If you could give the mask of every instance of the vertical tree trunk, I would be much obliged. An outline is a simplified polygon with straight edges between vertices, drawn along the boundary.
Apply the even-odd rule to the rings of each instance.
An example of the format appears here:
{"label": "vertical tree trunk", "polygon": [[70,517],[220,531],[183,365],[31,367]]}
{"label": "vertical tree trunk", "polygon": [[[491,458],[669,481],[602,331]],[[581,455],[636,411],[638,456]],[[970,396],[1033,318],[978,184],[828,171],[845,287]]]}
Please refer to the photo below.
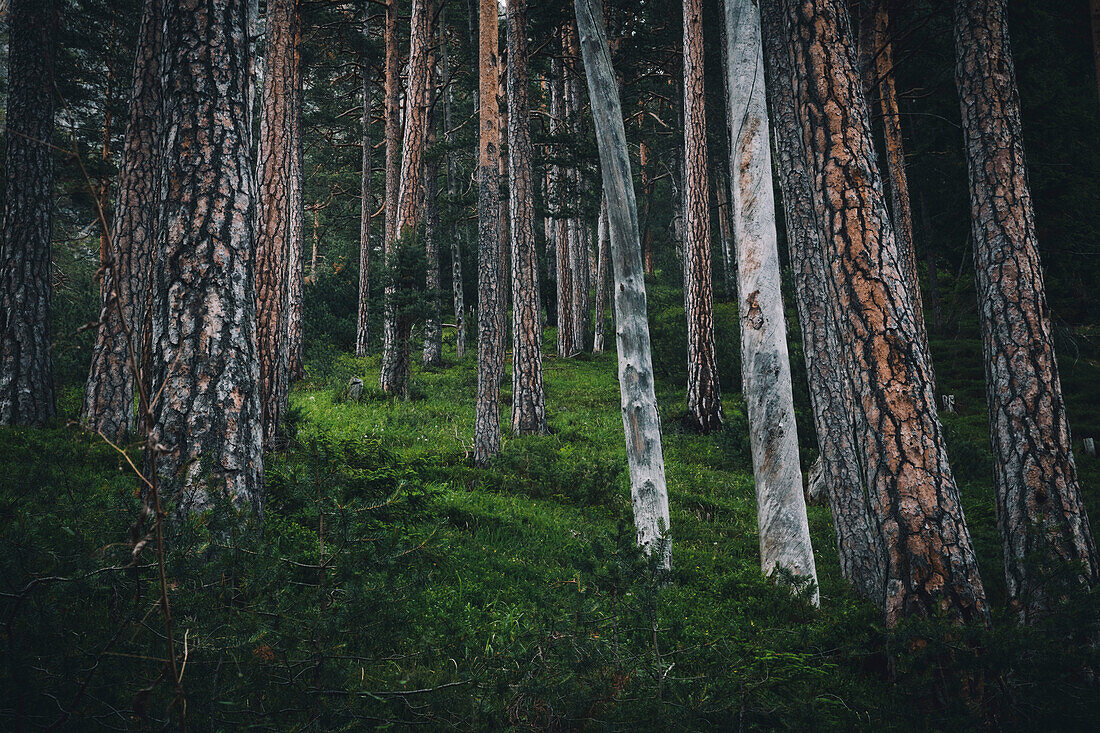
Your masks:
{"label": "vertical tree trunk", "polygon": [[504,370],[503,340],[504,318],[499,267],[502,255],[500,226],[499,159],[500,134],[497,95],[499,70],[497,0],[479,0],[479,148],[478,171],[479,196],[478,329],[478,380],[475,421],[474,460],[479,465],[485,465],[500,451],[499,399],[500,383]]}
{"label": "vertical tree trunk", "polygon": [[[466,347],[466,329],[462,271],[461,232],[465,229],[452,222],[450,236],[450,246],[452,270],[453,307],[456,329],[456,357],[460,359],[464,358]],[[453,84],[448,82],[443,99],[446,146],[447,186],[448,198],[453,207],[458,195],[458,174],[453,142]],[[445,5],[440,10],[439,21],[443,37],[441,44],[441,61],[443,72],[449,79],[450,73],[448,46],[446,40],[446,27]]]}
{"label": "vertical tree trunk", "polygon": [[57,44],[59,10],[56,0],[13,0],[10,9],[9,63],[4,184],[3,238],[0,242],[0,425],[44,425],[56,416],[50,329],[53,156],[51,145],[54,122],[54,66]]}
{"label": "vertical tree trunk", "polygon": [[[387,270],[387,280],[384,290],[383,319],[383,359],[393,357],[395,330],[395,316],[392,305],[395,294],[390,269],[397,229],[397,208],[399,192],[399,172],[401,129],[399,54],[397,32],[398,0],[387,0],[384,19],[384,32],[385,54],[384,64],[385,154],[385,197],[383,254]],[[384,373],[380,378],[380,384],[386,379]]]}
{"label": "vertical tree trunk", "polygon": [[606,195],[601,200],[601,205],[598,223],[597,266],[595,293],[595,315],[593,345],[593,353],[602,353],[605,348],[605,338],[608,282],[608,268],[610,264],[608,248],[609,244],[609,227]]}
{"label": "vertical tree trunk", "polygon": [[736,293],[736,267],[734,259],[732,235],[730,229],[730,220],[731,214],[728,194],[725,180],[721,173],[716,172],[714,179],[715,197],[718,210],[719,231],[721,240],[724,283],[726,295],[732,298]]}
{"label": "vertical tree trunk", "polygon": [[527,55],[526,0],[507,0],[507,32],[508,54],[507,79],[509,114],[508,123],[512,269],[511,275],[513,298],[513,373],[512,430],[516,435],[545,433],[547,429],[543,386],[540,317],[540,295],[534,225],[534,188],[532,184],[532,145],[530,135]]}
{"label": "vertical tree trunk", "polygon": [[807,164],[813,186],[816,217],[822,227],[824,253],[831,266],[830,297],[857,405],[867,485],[872,494],[886,545],[885,620],[890,627],[909,616],[928,617],[939,614],[955,621],[989,621],[989,610],[947,455],[936,408],[929,357],[923,345],[911,299],[906,294],[899,253],[888,216],[870,134],[869,114],[860,82],[848,11],[842,0],[768,0],[780,4],[787,22],[786,37],[793,68],[806,71],[795,78],[795,93]]}
{"label": "vertical tree trunk", "polygon": [[[551,209],[554,213],[555,231],[554,235],[557,294],[556,304],[557,322],[557,352],[560,357],[569,357],[576,353],[573,299],[573,276],[569,248],[568,223],[564,213],[564,182],[566,173],[562,165],[554,163],[550,168],[550,189]],[[564,67],[560,59],[553,59],[551,63],[551,135],[555,137],[554,154],[561,158],[560,137],[563,133],[565,112],[564,93]],[[564,51],[564,29],[559,29],[562,38]]]}
{"label": "vertical tree trunk", "polygon": [[1097,581],[1100,563],[1081,496],[1055,354],[1023,149],[1018,95],[1006,22],[1005,0],[971,0],[955,4],[956,79],[959,91],[967,155],[973,225],[974,256],[985,367],[998,515],[1004,547],[1005,568],[1010,604],[1022,622],[1031,622],[1057,605],[1062,592],[1055,579],[1068,563],[1081,563],[1078,581],[1088,587]]}
{"label": "vertical tree trunk", "polygon": [[[425,202],[424,207],[425,226],[424,231],[424,240],[426,259],[426,271],[425,286],[428,303],[428,311],[424,326],[424,339],[422,361],[425,366],[436,367],[442,364],[441,292],[441,269],[439,245],[440,234],[438,198],[439,180],[439,158],[435,155],[428,155],[424,167]],[[427,140],[426,146],[428,152],[436,145],[439,116],[434,107],[436,92],[434,54],[429,53],[429,77],[431,81],[427,95],[429,107]]]}
{"label": "vertical tree trunk", "polygon": [[277,429],[287,404],[292,348],[290,341],[290,293],[295,263],[289,258],[294,250],[292,239],[302,231],[300,136],[300,23],[295,0],[269,0],[267,7],[267,35],[264,86],[261,111],[258,171],[259,214],[256,242],[257,331],[260,374],[260,388],[265,448],[273,447]]}
{"label": "vertical tree trunk", "polygon": [[923,192],[920,195],[920,204],[925,240],[926,267],[928,271],[929,293],[929,299],[932,310],[932,327],[938,331],[943,326],[943,318],[941,298],[939,287],[938,269],[936,251],[934,244],[934,235]]}
{"label": "vertical tree trunk", "polygon": [[104,301],[99,321],[82,411],[82,419],[89,428],[117,441],[135,428],[134,401],[138,376],[144,361],[142,354],[147,332],[147,306],[155,234],[160,141],[159,111],[163,96],[161,83],[162,9],[160,0],[145,0],[138,38],[128,118],[118,184],[117,203],[108,259],[103,274]]}
{"label": "vertical tree trunk", "polygon": [[652,228],[650,224],[650,215],[654,186],[648,167],[649,162],[648,147],[644,142],[639,142],[639,157],[640,173],[643,189],[645,212],[643,216],[642,244],[643,248],[645,275],[652,277],[655,273],[655,260],[652,239]]}
{"label": "vertical tree trunk", "polygon": [[[568,203],[571,214],[568,220],[568,249],[572,288],[571,300],[574,350],[579,351],[584,350],[589,315],[590,273],[587,242],[581,216],[581,201],[584,191],[579,166],[573,165],[568,170],[572,200]],[[571,138],[577,139],[580,135],[581,97],[579,71],[580,64],[577,34],[574,24],[567,23],[564,33],[563,49],[565,58],[563,65],[565,127]]]}
{"label": "vertical tree trunk", "polygon": [[[776,230],[759,12],[755,0],[725,0],[728,118],[734,121],[730,152],[731,214],[736,247],[741,341],[743,392],[748,416],[756,493],[761,564],[766,575],[780,567],[816,586],[817,578],[803,491],[784,316]],[[812,595],[815,605],[820,601],[816,587]]]}
{"label": "vertical tree trunk", "polygon": [[[360,59],[362,82],[362,157],[361,180],[360,245],[356,341],[356,355],[360,357],[366,356],[370,340],[369,325],[371,247],[370,232],[373,203],[371,180],[372,174],[370,127],[371,121],[371,70],[365,54]],[[370,14],[368,5],[364,10],[362,33],[365,45],[369,39]]]}
{"label": "vertical tree trunk", "polygon": [[1098,97],[1100,97],[1100,0],[1090,0],[1090,14],[1095,72],[1098,91]]}
{"label": "vertical tree trunk", "polygon": [[684,292],[687,327],[687,413],[684,423],[691,429],[706,433],[720,428],[723,420],[715,353],[712,302],[710,227],[703,58],[702,0],[683,0],[684,29],[683,42],[684,66],[684,189],[685,201]]}
{"label": "vertical tree trunk", "polygon": [[598,0],[575,0],[575,8],[600,157],[604,192],[607,197],[612,258],[615,280],[615,302],[621,402],[635,524],[639,543],[648,554],[658,553],[659,564],[666,570],[671,567],[671,548],[668,501],[661,441],[661,428],[654,388],[643,269],[635,199],[619,94],[611,62],[602,10]]}
{"label": "vertical tree trunk", "polygon": [[153,376],[153,423],[157,441],[165,446],[155,463],[166,488],[177,496],[177,513],[210,509],[218,497],[259,513],[262,506],[262,427],[256,333],[255,242],[255,183],[247,122],[248,45],[247,0],[179,0],[166,4],[165,130],[152,322]]}
{"label": "vertical tree trunk", "polygon": [[812,408],[823,469],[823,477],[832,513],[842,573],[860,596],[884,607],[885,550],[879,528],[863,479],[854,414],[855,407],[845,372],[845,355],[840,346],[829,298],[828,272],[814,210],[812,184],[806,165],[793,92],[793,72],[784,39],[783,19],[777,3],[765,2],[760,5],[765,68],[765,86],[770,102],[771,120],[776,132],[775,147],[782,192],[787,235]]}

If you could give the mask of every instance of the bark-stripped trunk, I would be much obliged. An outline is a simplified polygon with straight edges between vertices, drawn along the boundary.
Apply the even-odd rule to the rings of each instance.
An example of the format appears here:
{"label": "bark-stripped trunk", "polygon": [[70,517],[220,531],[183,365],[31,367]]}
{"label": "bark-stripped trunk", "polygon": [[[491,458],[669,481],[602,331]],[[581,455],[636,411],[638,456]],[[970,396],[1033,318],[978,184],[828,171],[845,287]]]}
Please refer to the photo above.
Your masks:
{"label": "bark-stripped trunk", "polygon": [[[573,299],[573,277],[569,247],[569,226],[564,214],[564,183],[566,172],[561,165],[555,164],[550,166],[550,208],[553,212],[555,263],[557,291],[556,305],[557,323],[557,352],[560,357],[570,357],[576,352]],[[558,139],[563,133],[565,111],[564,90],[564,68],[561,60],[553,58],[551,72],[551,104],[550,113],[551,135]],[[560,142],[554,146],[556,156],[561,157]],[[564,28],[558,32],[564,37]]]}
{"label": "bark-stripped trunk", "polygon": [[[438,197],[439,181],[439,158],[435,155],[428,155],[424,167],[425,200],[424,205],[424,242],[426,258],[426,270],[425,285],[428,310],[424,325],[424,338],[422,361],[425,366],[436,367],[442,364],[441,289],[441,270],[439,246],[440,235]],[[435,89],[434,54],[429,54],[429,78],[433,80],[429,87],[428,98],[429,102],[428,129],[426,147],[429,152],[436,145],[439,116],[434,107]]]}
{"label": "bark-stripped trunk", "polygon": [[479,148],[478,171],[479,196],[478,289],[478,377],[475,422],[474,459],[476,464],[485,465],[500,451],[499,397],[500,383],[504,370],[504,360],[502,332],[505,327],[500,272],[502,249],[500,227],[499,156],[500,136],[497,97],[499,70],[497,0],[479,0]]}
{"label": "bark-stripped trunk", "polygon": [[927,617],[940,614],[954,621],[989,621],[989,611],[950,467],[936,408],[929,357],[922,343],[912,300],[906,294],[900,259],[874,158],[868,110],[861,86],[848,11],[842,0],[771,0],[783,8],[792,68],[806,70],[795,78],[795,97],[825,256],[831,267],[830,296],[858,410],[858,425],[865,459],[866,485],[871,490],[886,548],[885,619],[889,627],[910,616]]}
{"label": "bark-stripped trunk", "polygon": [[0,252],[0,425],[42,425],[55,418],[56,410],[50,342],[51,261],[53,165],[52,137],[54,122],[54,63],[56,55],[59,11],[56,0],[13,0],[10,9],[9,65],[4,178],[5,193]]}
{"label": "bark-stripped trunk", "polygon": [[527,57],[526,0],[508,0],[507,17],[508,68],[507,73],[509,116],[508,123],[510,220],[511,224],[513,332],[513,374],[512,429],[516,435],[546,433],[546,423],[541,351],[540,296],[534,224],[534,191],[532,171],[532,145],[530,135]]}
{"label": "bark-stripped trunk", "polygon": [[[430,0],[413,0],[412,7],[406,107],[394,237],[387,254],[392,276],[402,277],[403,273],[396,272],[400,248],[415,245],[424,233],[422,225],[424,214],[424,156],[428,127],[431,23]],[[391,323],[391,339],[384,346],[379,385],[387,394],[407,398],[410,378],[410,348],[412,317],[406,304],[394,304],[395,297],[404,300],[397,284],[391,284],[388,290],[385,318]]]}
{"label": "bark-stripped trunk", "polygon": [[609,252],[609,227],[606,195],[601,200],[601,205],[598,223],[597,264],[595,293],[593,353],[602,353],[605,348],[605,339],[608,282]]}
{"label": "bark-stripped trunk", "polygon": [[575,7],[602,170],[603,188],[608,204],[612,259],[615,281],[615,302],[620,391],[634,518],[639,543],[648,554],[659,552],[658,562],[665,570],[671,566],[671,541],[669,537],[669,511],[661,442],[661,428],[654,388],[643,269],[635,199],[619,94],[611,62],[603,16],[597,0],[575,0]]}
{"label": "bark-stripped trunk", "polygon": [[219,497],[258,513],[262,507],[262,428],[256,334],[255,241],[255,184],[246,111],[248,61],[247,0],[179,0],[166,4],[164,139],[152,323],[152,393],[159,396],[151,410],[156,441],[165,446],[155,461],[159,476],[176,500],[179,514],[211,508]]}
{"label": "bark-stripped trunk", "polygon": [[300,23],[295,0],[269,0],[267,8],[267,32],[264,86],[260,117],[258,174],[259,212],[256,240],[257,327],[261,399],[265,448],[272,448],[281,417],[286,409],[293,348],[290,340],[291,308],[291,283],[296,265],[291,256],[295,250],[301,251],[300,241],[296,248],[292,240],[302,234],[301,149],[299,145],[301,124]]}
{"label": "bark-stripped trunk", "polygon": [[776,162],[782,188],[786,228],[813,415],[823,467],[823,476],[832,514],[842,573],[858,594],[882,607],[884,596],[885,554],[883,542],[864,482],[854,417],[854,406],[845,371],[845,356],[838,341],[837,326],[829,301],[828,271],[813,203],[812,182],[805,164],[801,127],[796,114],[791,63],[784,42],[783,22],[778,4],[766,1],[761,6],[766,85],[775,137]]}
{"label": "bark-stripped trunk", "polygon": [[82,419],[89,428],[117,441],[136,428],[134,402],[139,371],[144,377],[142,352],[148,329],[146,324],[150,274],[155,235],[159,157],[159,111],[162,100],[161,71],[162,29],[162,8],[160,0],[146,0],[139,30],[128,119],[118,183],[117,203],[109,254],[102,273],[104,297],[82,410]]}
{"label": "bark-stripped trunk", "polygon": [[[734,123],[730,152],[731,215],[736,246],[741,342],[743,393],[748,417],[756,494],[761,565],[767,575],[779,567],[816,585],[817,579],[803,491],[782,296],[773,193],[759,13],[755,0],[725,0],[728,116]],[[819,597],[815,586],[812,600],[817,605]]]}
{"label": "bark-stripped trunk", "polygon": [[[400,83],[398,66],[400,62],[397,33],[398,0],[387,0],[384,18],[384,33],[385,55],[384,61],[385,163],[385,185],[383,254],[387,267],[390,266],[397,229],[397,208],[399,192],[399,170],[401,135]],[[388,275],[384,291],[383,314],[383,359],[391,358],[394,346],[395,326],[392,303],[395,291]],[[380,376],[380,383],[384,383],[386,378],[384,374]]]}
{"label": "bark-stripped trunk", "polygon": [[712,301],[710,223],[703,57],[702,0],[683,0],[684,106],[684,193],[685,199],[684,294],[687,329],[687,413],[684,423],[691,429],[706,433],[720,428],[723,420],[715,352]]}
{"label": "bark-stripped trunk", "polygon": [[960,97],[970,185],[975,267],[983,343],[998,516],[1004,547],[1006,581],[1011,606],[1022,622],[1031,622],[1057,605],[1063,592],[1055,579],[1071,563],[1080,563],[1078,581],[1088,587],[1097,581],[1100,564],[1081,496],[1059,376],[1037,242],[1034,213],[1023,150],[1019,102],[1006,22],[1005,0],[969,0],[955,5],[956,79]]}
{"label": "bark-stripped trunk", "polygon": [[[362,135],[361,200],[359,273],[356,340],[356,354],[360,357],[366,356],[370,338],[369,326],[371,245],[370,238],[371,217],[374,205],[371,186],[372,170],[370,131],[371,118],[370,111],[372,85],[370,68],[365,55],[360,59],[362,82],[362,115],[361,119]],[[369,40],[369,7],[364,11],[363,30],[364,44]]]}
{"label": "bark-stripped trunk", "polygon": [[[466,332],[462,269],[461,234],[465,227],[453,222],[451,226],[450,243],[453,301],[453,308],[456,331],[456,358],[463,359],[466,349]],[[448,199],[453,207],[458,195],[458,181],[457,164],[453,143],[453,83],[449,83],[446,88],[443,100],[444,110],[444,124],[447,150],[446,155]],[[445,7],[440,10],[439,22],[444,35],[441,44],[441,62],[444,75],[449,79],[450,71],[448,45],[446,41],[446,21]]]}

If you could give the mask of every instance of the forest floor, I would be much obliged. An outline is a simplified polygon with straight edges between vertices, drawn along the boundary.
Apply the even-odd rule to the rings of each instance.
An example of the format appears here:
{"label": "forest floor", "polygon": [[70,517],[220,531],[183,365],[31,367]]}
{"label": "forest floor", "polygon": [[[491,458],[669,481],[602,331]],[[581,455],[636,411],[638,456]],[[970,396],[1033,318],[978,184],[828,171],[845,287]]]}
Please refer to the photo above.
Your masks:
{"label": "forest floor", "polygon": [[[920,624],[887,633],[873,608],[856,600],[840,577],[828,508],[809,507],[821,594],[820,611],[806,603],[807,589],[762,577],[758,563],[754,494],[745,420],[738,395],[726,391],[726,430],[707,437],[680,431],[684,389],[666,378],[658,381],[670,502],[674,566],[671,578],[659,582],[634,548],[614,354],[544,359],[549,436],[507,438],[510,376],[503,381],[503,450],[488,470],[474,469],[471,454],[476,355],[414,372],[412,398],[395,402],[376,389],[379,361],[323,351],[293,394],[289,447],[266,458],[268,493],[262,530],[244,531],[214,515],[169,528],[171,549],[164,558],[178,665],[186,656],[182,685],[189,724],[213,730],[336,730],[391,723],[400,727],[573,729],[772,728],[782,729],[1086,728],[1093,720],[1100,696],[1085,670],[1098,668],[1095,647],[1068,642],[1076,628],[1096,620],[1096,595],[1072,599],[1066,611],[1035,629],[1019,632],[1004,614],[1002,570],[992,494],[979,343],[959,340],[934,342],[939,390],[956,394],[960,413],[942,417],[994,617],[993,631]],[[59,724],[72,729],[145,727],[172,717],[174,690],[161,674],[169,660],[155,554],[147,551],[129,570],[129,530],[139,507],[134,472],[104,441],[68,428],[0,432],[0,728]],[[1084,357],[1061,364],[1075,435],[1095,435],[1100,419],[1100,364]],[[1100,518],[1100,462],[1078,455],[1089,511]],[[356,375],[368,385],[358,402],[346,401],[345,386]],[[812,459],[812,437],[802,451],[805,465]]]}

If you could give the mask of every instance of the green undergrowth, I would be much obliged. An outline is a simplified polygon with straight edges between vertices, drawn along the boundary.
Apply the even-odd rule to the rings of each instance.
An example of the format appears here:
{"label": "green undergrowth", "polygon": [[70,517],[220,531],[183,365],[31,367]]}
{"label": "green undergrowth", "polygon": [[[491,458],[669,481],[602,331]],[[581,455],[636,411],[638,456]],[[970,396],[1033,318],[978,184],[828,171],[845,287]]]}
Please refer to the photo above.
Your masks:
{"label": "green undergrowth", "polygon": [[[937,364],[940,385],[960,393],[960,412],[943,419],[984,577],[998,609],[993,632],[924,625],[886,633],[873,609],[853,598],[840,577],[828,509],[809,507],[822,598],[820,611],[806,602],[810,589],[760,575],[747,425],[738,395],[726,392],[726,430],[707,437],[682,432],[683,392],[675,373],[659,374],[658,387],[670,497],[674,569],[660,577],[634,547],[614,354],[545,360],[549,435],[514,438],[507,431],[510,379],[505,377],[502,398],[503,449],[488,469],[473,468],[471,455],[476,360],[472,354],[435,369],[414,369],[411,398],[394,401],[376,389],[379,360],[317,350],[292,398],[287,450],[266,455],[267,495],[262,526],[238,522],[227,507],[169,529],[166,578],[189,727],[216,730],[353,730],[376,726],[476,729],[839,729],[1084,728],[1100,702],[1090,676],[1098,666],[1093,646],[1066,641],[1096,619],[1096,598],[1075,598],[1055,620],[1024,633],[1004,618],[999,542],[989,484],[989,449],[971,341]],[[163,672],[168,659],[155,553],[148,546],[130,566],[130,530],[140,507],[135,476],[123,457],[101,441],[68,428],[0,431],[0,727],[157,729],[173,718],[173,689]],[[1072,418],[1098,404],[1075,400],[1095,385],[1085,374],[1067,378]],[[1097,517],[1097,461],[1080,458],[1090,509]],[[348,402],[346,384],[355,376],[366,383],[360,400]]]}

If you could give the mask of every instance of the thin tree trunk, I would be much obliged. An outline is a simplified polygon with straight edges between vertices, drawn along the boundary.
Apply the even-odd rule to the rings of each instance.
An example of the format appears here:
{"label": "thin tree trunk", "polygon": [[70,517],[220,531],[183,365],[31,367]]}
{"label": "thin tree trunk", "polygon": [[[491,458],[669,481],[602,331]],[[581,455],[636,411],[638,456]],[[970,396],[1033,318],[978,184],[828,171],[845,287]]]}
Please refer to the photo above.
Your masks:
{"label": "thin tree trunk", "polygon": [[[423,366],[436,367],[442,364],[441,290],[441,269],[439,243],[440,234],[438,198],[439,182],[439,157],[429,153],[424,166],[425,208],[424,242],[426,258],[426,272],[425,285],[428,310],[424,326],[424,340],[422,358]],[[429,86],[428,97],[429,102],[428,129],[426,147],[429,152],[436,146],[439,115],[435,110],[434,101],[436,94],[434,54],[429,53],[429,77],[432,81]]]}
{"label": "thin tree trunk", "polygon": [[1090,0],[1090,14],[1094,62],[1097,86],[1098,88],[1098,97],[1100,97],[1100,0]]}
{"label": "thin tree trunk", "polygon": [[[463,359],[466,349],[466,328],[462,270],[461,233],[464,228],[453,222],[451,226],[450,246],[452,271],[453,308],[456,328],[456,358]],[[448,83],[444,96],[444,122],[447,151],[446,155],[448,199],[454,207],[458,194],[458,174],[453,142],[453,85]],[[446,18],[444,5],[440,12],[439,20],[443,35],[441,46],[441,61],[444,74],[450,76],[448,47],[446,40]]]}
{"label": "thin tree trunk", "polygon": [[892,627],[905,617],[942,615],[954,621],[989,621],[989,610],[947,455],[936,407],[929,357],[922,343],[912,300],[906,295],[900,254],[893,233],[874,156],[867,105],[862,91],[848,12],[842,0],[767,0],[780,3],[787,22],[785,37],[793,68],[806,70],[795,78],[795,98],[825,256],[831,267],[830,299],[857,404],[867,486],[871,491],[886,545],[885,620]]}
{"label": "thin tree trunk", "polygon": [[1054,609],[1064,593],[1056,578],[1072,563],[1078,563],[1077,581],[1087,588],[1097,581],[1100,563],[1081,496],[1057,364],[1035,228],[1035,220],[1024,157],[1018,95],[1006,21],[1006,0],[969,0],[955,4],[956,79],[960,97],[967,154],[973,224],[974,257],[984,355],[998,519],[1002,535],[1009,603],[1021,622],[1028,623]]}
{"label": "thin tree trunk", "polygon": [[504,316],[499,268],[502,255],[502,246],[500,234],[499,152],[500,138],[497,94],[499,70],[497,0],[480,0],[479,11],[479,148],[478,171],[479,196],[478,331],[478,379],[475,420],[474,459],[478,465],[485,465],[500,451],[499,399],[500,383],[504,370],[503,340]]}
{"label": "thin tree trunk", "polygon": [[[395,328],[393,305],[395,295],[391,271],[397,227],[397,208],[399,192],[399,170],[401,135],[400,82],[398,41],[397,34],[398,0],[387,0],[384,19],[384,32],[385,54],[384,64],[385,146],[385,197],[383,254],[387,270],[383,309],[383,359],[393,359]],[[380,384],[384,385],[386,378],[384,371],[380,376]]]}
{"label": "thin tree trunk", "polygon": [[724,284],[727,297],[732,297],[736,295],[736,266],[734,260],[733,245],[730,224],[731,213],[725,177],[720,173],[716,171],[714,178],[714,185],[722,253]]}
{"label": "thin tree trunk", "polygon": [[[374,205],[371,186],[372,170],[370,129],[371,119],[371,95],[372,89],[371,70],[365,54],[360,58],[362,82],[362,116],[361,121],[362,133],[361,200],[359,278],[357,312],[356,347],[356,356],[363,357],[367,355],[369,341],[371,241],[370,237],[371,219]],[[370,16],[368,5],[364,11],[362,35],[365,43],[369,40]]]}
{"label": "thin tree trunk", "polygon": [[943,327],[943,318],[941,296],[939,289],[938,269],[936,251],[934,244],[934,235],[923,191],[920,195],[920,204],[925,240],[926,267],[928,271],[929,293],[929,299],[932,309],[932,326],[938,332]]}
{"label": "thin tree trunk", "polygon": [[687,325],[687,413],[684,423],[691,429],[706,433],[719,429],[723,420],[714,339],[710,228],[703,57],[702,0],[683,0],[684,29],[683,42],[684,64],[684,180],[685,210],[684,281],[685,314]]}
{"label": "thin tree trunk", "polygon": [[532,184],[532,145],[530,136],[526,12],[527,0],[507,0],[507,28],[508,60],[507,75],[509,118],[508,122],[511,226],[513,314],[513,373],[512,428],[515,435],[542,434],[547,432],[541,351],[540,296],[534,225],[534,188]]}
{"label": "thin tree trunk", "polygon": [[823,477],[832,513],[842,575],[852,584],[858,595],[884,607],[885,552],[882,537],[864,482],[854,415],[855,407],[845,372],[845,355],[839,344],[835,317],[831,311],[827,267],[813,204],[812,182],[807,171],[793,93],[793,77],[780,8],[772,1],[760,5],[764,50],[765,80],[775,134],[776,161],[782,189],[787,238],[806,365],[809,391],[823,469]]}
{"label": "thin tree trunk", "polygon": [[598,0],[575,0],[575,8],[601,163],[604,192],[607,197],[612,258],[615,280],[615,302],[621,403],[635,525],[639,544],[649,555],[657,551],[659,565],[666,570],[672,566],[668,500],[661,443],[661,426],[655,397],[643,269],[635,199],[619,94],[611,62],[602,10]]}
{"label": "thin tree trunk", "polygon": [[[550,168],[551,184],[550,191],[551,209],[554,213],[555,234],[554,238],[557,293],[556,305],[557,321],[557,352],[560,357],[569,357],[576,353],[573,299],[573,276],[569,248],[568,222],[564,214],[564,188],[565,170],[560,164],[553,164]],[[565,110],[564,95],[564,68],[560,59],[553,59],[551,63],[551,135],[558,139],[563,134]],[[555,157],[561,157],[560,139],[554,146]],[[558,30],[564,40],[564,29]]]}
{"label": "thin tree trunk", "polygon": [[[580,214],[583,185],[579,167],[573,164],[568,170],[572,200],[569,205],[571,214],[568,220],[568,249],[572,287],[571,302],[572,308],[573,344],[575,351],[581,351],[585,347],[589,313],[590,278],[587,241]],[[580,65],[578,42],[576,28],[573,23],[566,23],[563,48],[565,60],[563,64],[564,88],[565,127],[573,139],[580,137],[581,96],[578,69]]]}
{"label": "thin tree trunk", "polygon": [[814,584],[813,598],[815,606],[819,603],[816,571],[803,491],[782,295],[773,192],[759,12],[755,0],[725,0],[728,116],[734,123],[730,152],[731,214],[736,246],[741,342],[743,392],[748,418],[756,493],[761,567],[767,575],[780,568]]}
{"label": "thin tree trunk", "polygon": [[593,353],[602,353],[605,348],[605,338],[608,282],[608,268],[610,264],[608,248],[609,244],[609,227],[606,195],[601,200],[601,205],[598,223],[597,268],[595,292],[595,306],[593,348]]}
{"label": "thin tree trunk", "polygon": [[178,514],[211,509],[220,498],[259,514],[263,497],[262,420],[256,334],[255,241],[255,183],[247,122],[248,45],[247,0],[180,0],[166,4],[165,128],[152,325],[152,355],[153,430],[164,447],[155,461],[164,486],[176,497]]}
{"label": "thin tree trunk", "polygon": [[128,119],[119,174],[116,214],[109,244],[109,257],[103,272],[104,301],[100,316],[82,410],[82,419],[89,428],[117,441],[136,428],[134,402],[139,372],[147,380],[142,353],[147,333],[147,310],[151,267],[155,237],[160,138],[159,111],[163,96],[161,83],[162,9],[160,0],[145,0],[138,38]]}

